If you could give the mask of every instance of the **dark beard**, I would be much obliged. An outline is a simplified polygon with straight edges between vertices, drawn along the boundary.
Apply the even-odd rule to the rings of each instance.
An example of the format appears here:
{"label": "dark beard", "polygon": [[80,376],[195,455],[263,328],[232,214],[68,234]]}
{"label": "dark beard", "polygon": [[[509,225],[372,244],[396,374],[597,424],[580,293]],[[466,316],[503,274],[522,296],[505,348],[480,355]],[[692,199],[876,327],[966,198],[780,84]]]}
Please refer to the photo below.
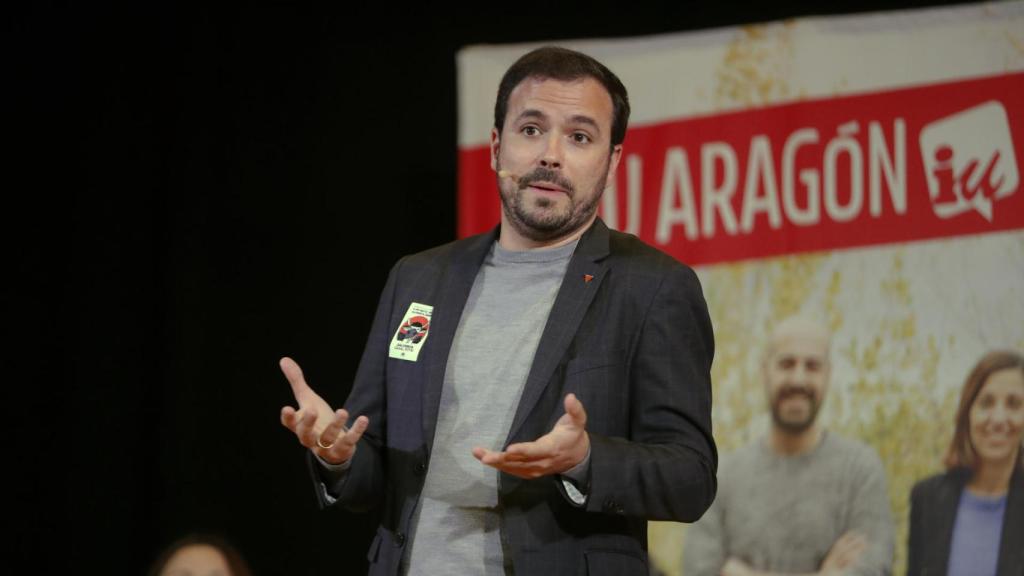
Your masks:
{"label": "dark beard", "polygon": [[[811,428],[815,422],[817,417],[820,405],[812,393],[807,392],[803,390],[782,390],[774,400],[771,407],[771,414],[774,425],[784,432],[791,434],[800,434]],[[805,397],[810,404],[810,412],[805,420],[796,422],[783,420],[780,413],[781,411],[779,407],[782,402],[788,398],[796,395],[800,395]]]}
{"label": "dark beard", "polygon": [[[520,235],[533,241],[542,242],[565,236],[583,226],[596,211],[604,189],[590,196],[583,205],[578,203],[576,191],[571,182],[558,171],[540,167],[520,177],[515,194],[507,194],[502,188],[499,180],[499,193],[504,211],[511,225]],[[565,211],[558,213],[544,212],[540,214],[530,210],[526,203],[525,197],[521,192],[532,183],[541,181],[550,182],[566,190],[569,202]],[[553,203],[549,198],[539,198],[534,201],[534,208],[548,209]],[[607,163],[603,176],[597,184],[602,187],[607,177],[609,167]]]}

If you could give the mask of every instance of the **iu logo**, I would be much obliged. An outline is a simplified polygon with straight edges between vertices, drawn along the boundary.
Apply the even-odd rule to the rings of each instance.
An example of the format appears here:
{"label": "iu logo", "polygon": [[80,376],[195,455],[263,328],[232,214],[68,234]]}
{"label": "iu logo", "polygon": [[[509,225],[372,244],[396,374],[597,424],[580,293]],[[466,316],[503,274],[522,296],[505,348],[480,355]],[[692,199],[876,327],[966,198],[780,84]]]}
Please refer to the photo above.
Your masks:
{"label": "iu logo", "polygon": [[920,133],[920,147],[933,209],[938,218],[948,219],[973,209],[990,223],[993,218],[995,201],[1016,193],[1019,182],[1017,162],[1006,112],[999,101],[990,101],[928,124]]}

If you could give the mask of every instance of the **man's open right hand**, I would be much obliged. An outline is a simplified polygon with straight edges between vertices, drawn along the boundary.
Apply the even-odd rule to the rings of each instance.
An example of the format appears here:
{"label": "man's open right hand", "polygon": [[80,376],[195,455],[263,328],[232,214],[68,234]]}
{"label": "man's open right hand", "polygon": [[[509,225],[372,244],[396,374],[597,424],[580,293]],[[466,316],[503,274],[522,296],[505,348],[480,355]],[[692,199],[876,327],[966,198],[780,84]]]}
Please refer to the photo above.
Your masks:
{"label": "man's open right hand", "polygon": [[331,464],[341,464],[351,459],[356,449],[358,441],[368,426],[368,419],[364,416],[358,416],[351,428],[345,428],[349,415],[345,409],[335,411],[318,395],[308,386],[298,365],[288,357],[280,359],[280,367],[290,384],[299,409],[286,406],[281,411],[281,423],[296,435],[300,443],[311,450],[323,460]]}

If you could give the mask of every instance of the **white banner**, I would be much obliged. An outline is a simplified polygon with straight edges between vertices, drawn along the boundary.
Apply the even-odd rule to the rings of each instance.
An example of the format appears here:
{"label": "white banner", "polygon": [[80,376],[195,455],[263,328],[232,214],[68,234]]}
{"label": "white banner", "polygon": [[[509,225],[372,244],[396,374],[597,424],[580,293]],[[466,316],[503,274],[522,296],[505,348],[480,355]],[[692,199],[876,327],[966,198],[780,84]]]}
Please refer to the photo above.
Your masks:
{"label": "white banner", "polygon": [[[710,308],[717,344],[713,370],[715,435],[722,453],[729,453],[766,432],[770,420],[758,360],[773,325],[796,312],[820,318],[833,330],[831,386],[821,415],[828,428],[871,445],[884,462],[896,535],[895,574],[905,573],[909,489],[916,481],[942,470],[941,459],[951,437],[958,394],[971,367],[987,352],[998,349],[1024,350],[1024,198],[1018,177],[1024,133],[1024,100],[1018,87],[1024,75],[1024,2],[1010,2],[839,17],[824,17],[647,38],[558,42],[597,58],[618,75],[629,91],[633,112],[617,186],[602,210],[607,221],[697,267]],[[460,236],[478,232],[497,223],[497,190],[486,159],[495,94],[501,75],[516,58],[540,44],[470,47],[459,53]],[[825,222],[827,201],[839,216],[813,230],[787,217],[785,143],[801,130],[815,130],[817,189],[802,181],[803,211],[816,190]],[[846,187],[829,199],[825,181],[828,140],[843,128],[856,128],[862,160],[834,179]],[[683,525],[653,524],[650,554],[666,574],[680,574]],[[736,157],[735,192],[724,192],[723,183],[699,178],[702,147],[725,142]],[[742,240],[744,205],[751,197],[770,207],[769,189],[775,189],[780,222],[775,227],[771,208],[749,216],[748,240]],[[676,148],[682,152],[691,183],[664,183]],[[756,154],[764,153],[770,170],[758,174],[762,187],[745,192]],[[678,215],[686,211],[686,185],[693,194],[692,221],[684,214],[664,227],[665,210]],[[638,149],[640,184],[630,184],[630,148]],[[871,178],[879,179],[878,214],[872,213]],[[848,217],[858,185],[863,187],[859,212]],[[707,200],[714,192],[727,199],[709,209]],[[765,137],[764,152],[752,151],[758,135]],[[489,190],[491,201],[467,200]],[[903,186],[905,206],[900,213],[898,187]],[[902,137],[905,157],[900,161],[897,140]]]}

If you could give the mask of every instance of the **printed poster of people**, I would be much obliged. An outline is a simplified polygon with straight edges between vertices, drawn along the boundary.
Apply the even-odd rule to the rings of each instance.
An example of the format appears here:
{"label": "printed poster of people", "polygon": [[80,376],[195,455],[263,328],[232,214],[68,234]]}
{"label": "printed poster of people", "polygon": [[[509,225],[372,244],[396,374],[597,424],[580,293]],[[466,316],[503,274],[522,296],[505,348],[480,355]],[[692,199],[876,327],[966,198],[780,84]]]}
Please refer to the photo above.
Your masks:
{"label": "printed poster of people", "polygon": [[[615,187],[606,191],[600,215],[611,227],[631,233],[695,268],[701,279],[715,328],[713,432],[723,455],[765,435],[770,422],[760,363],[766,340],[778,321],[796,314],[818,319],[832,332],[830,385],[819,417],[827,429],[864,442],[877,452],[885,468],[895,534],[894,574],[905,573],[909,494],[914,482],[943,470],[942,458],[951,438],[958,396],[968,372],[983,355],[994,350],[1024,351],[1024,198],[1020,173],[1024,132],[1024,3],[1014,2],[815,18],[652,37],[559,43],[595,56],[619,75],[629,90],[633,112]],[[459,54],[459,236],[490,230],[498,220],[499,201],[487,145],[493,121],[494,90],[504,69],[533,45],[468,47]],[[651,557],[665,574],[681,574],[680,550],[688,527],[672,523],[651,523]]]}

